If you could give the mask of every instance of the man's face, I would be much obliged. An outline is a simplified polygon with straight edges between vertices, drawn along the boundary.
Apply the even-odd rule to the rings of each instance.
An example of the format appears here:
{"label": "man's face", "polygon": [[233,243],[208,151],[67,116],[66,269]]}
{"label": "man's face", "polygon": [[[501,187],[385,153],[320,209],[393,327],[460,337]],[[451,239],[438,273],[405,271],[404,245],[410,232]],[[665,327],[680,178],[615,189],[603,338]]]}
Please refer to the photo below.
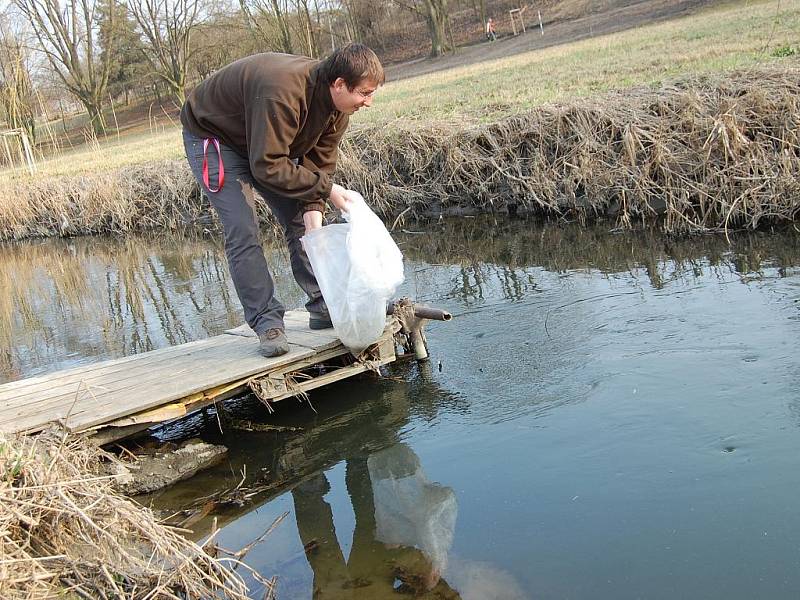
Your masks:
{"label": "man's face", "polygon": [[348,114],[352,114],[363,107],[370,107],[375,93],[379,86],[370,80],[363,80],[351,89],[347,85],[344,79],[338,77],[330,87],[331,94],[334,105],[338,111]]}

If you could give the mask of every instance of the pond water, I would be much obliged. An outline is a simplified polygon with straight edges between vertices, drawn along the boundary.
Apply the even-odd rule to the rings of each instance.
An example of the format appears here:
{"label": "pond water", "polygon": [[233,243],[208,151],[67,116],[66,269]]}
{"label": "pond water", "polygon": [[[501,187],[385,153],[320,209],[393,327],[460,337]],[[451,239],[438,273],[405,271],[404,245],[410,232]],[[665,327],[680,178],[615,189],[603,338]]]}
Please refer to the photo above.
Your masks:
{"label": "pond water", "polygon": [[[229,402],[224,423],[245,419],[284,428],[261,432],[226,427],[208,412],[158,432],[161,440],[194,436],[228,445],[229,455],[220,465],[145,501],[164,513],[182,509],[197,540],[208,534],[216,518],[219,544],[235,551],[257,538],[281,515],[288,514],[245,560],[265,576],[278,576],[278,598],[462,598],[466,600],[540,598],[800,598],[800,365],[800,238],[796,233],[738,236],[730,246],[722,237],[675,240],[652,233],[614,234],[603,228],[560,227],[478,218],[444,223],[398,237],[407,259],[404,294],[454,313],[452,322],[429,324],[430,363],[397,363],[381,378],[363,377],[313,392],[309,403],[286,400],[273,416],[248,397]],[[0,248],[0,378],[6,380],[197,339],[239,324],[241,317],[218,240],[201,238],[80,239],[7,245]],[[290,308],[303,305],[280,249],[267,247],[282,298]]]}

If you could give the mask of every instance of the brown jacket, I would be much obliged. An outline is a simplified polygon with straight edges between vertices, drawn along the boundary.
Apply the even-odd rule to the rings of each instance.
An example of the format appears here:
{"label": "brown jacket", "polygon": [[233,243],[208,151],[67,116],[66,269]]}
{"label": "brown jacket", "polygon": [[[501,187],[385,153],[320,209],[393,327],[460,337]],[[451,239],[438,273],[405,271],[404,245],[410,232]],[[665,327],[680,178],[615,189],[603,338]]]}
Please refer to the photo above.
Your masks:
{"label": "brown jacket", "polygon": [[248,158],[251,172],[258,183],[275,194],[302,202],[305,210],[324,210],[324,203],[330,193],[337,158],[339,142],[348,124],[349,117],[334,108],[328,85],[318,79],[319,62],[305,57],[274,53],[263,53],[243,58],[221,69],[196,87],[183,105],[180,118],[184,129],[201,138],[215,137],[242,156]]}

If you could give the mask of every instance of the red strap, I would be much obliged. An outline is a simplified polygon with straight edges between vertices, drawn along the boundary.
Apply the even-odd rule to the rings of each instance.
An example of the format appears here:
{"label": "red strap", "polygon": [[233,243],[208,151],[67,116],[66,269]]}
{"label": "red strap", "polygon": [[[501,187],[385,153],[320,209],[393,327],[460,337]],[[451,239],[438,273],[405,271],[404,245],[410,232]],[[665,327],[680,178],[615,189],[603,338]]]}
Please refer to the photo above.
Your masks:
{"label": "red strap", "polygon": [[[204,153],[202,166],[203,182],[209,192],[215,193],[221,190],[224,184],[224,166],[219,141],[215,138],[205,138],[203,142],[203,153]],[[210,187],[209,178],[207,149],[210,141],[214,143],[218,156],[218,163],[219,167],[218,172],[218,185],[215,190]]]}

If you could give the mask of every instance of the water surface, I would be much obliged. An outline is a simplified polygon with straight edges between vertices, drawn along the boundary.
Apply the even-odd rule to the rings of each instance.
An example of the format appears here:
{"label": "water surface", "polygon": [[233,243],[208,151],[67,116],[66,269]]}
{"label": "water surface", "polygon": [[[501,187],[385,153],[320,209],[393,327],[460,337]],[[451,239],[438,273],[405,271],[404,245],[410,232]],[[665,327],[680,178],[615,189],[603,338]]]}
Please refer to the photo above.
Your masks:
{"label": "water surface", "polygon": [[[278,598],[392,598],[415,592],[420,598],[796,598],[800,596],[800,394],[800,245],[796,234],[739,236],[730,244],[713,236],[680,241],[649,233],[613,234],[601,228],[538,226],[480,218],[448,223],[398,237],[407,258],[405,293],[454,313],[454,321],[429,325],[430,364],[398,363],[381,379],[367,376],[312,393],[311,405],[288,399],[273,416],[247,397],[231,402],[221,426],[211,412],[160,432],[162,440],[194,435],[229,446],[229,457],[217,467],[146,501],[161,511],[199,507],[185,513],[198,539],[208,533],[216,516],[221,545],[236,550],[256,538],[285,511],[287,518],[246,556],[249,565],[279,579]],[[6,246],[0,249],[2,376],[5,380],[196,339],[239,324],[241,317],[218,241],[202,238],[87,239]],[[279,249],[268,248],[281,295],[291,309],[304,303]],[[237,418],[290,428],[264,432],[238,431]],[[223,505],[208,502],[215,495],[229,500]]]}

